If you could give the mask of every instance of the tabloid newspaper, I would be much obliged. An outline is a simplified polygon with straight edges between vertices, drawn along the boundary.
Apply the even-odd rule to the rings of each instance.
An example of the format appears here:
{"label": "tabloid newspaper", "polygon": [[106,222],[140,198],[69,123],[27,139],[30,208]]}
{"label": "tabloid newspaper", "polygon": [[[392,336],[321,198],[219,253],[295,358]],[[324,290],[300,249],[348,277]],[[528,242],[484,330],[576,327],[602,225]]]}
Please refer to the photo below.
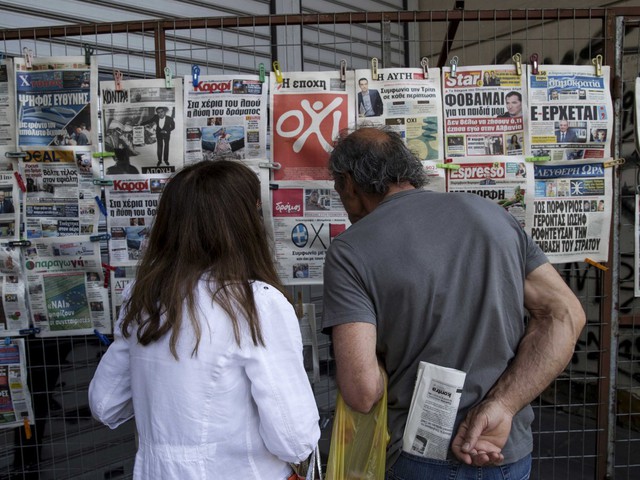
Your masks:
{"label": "tabloid newspaper", "polygon": [[534,168],[533,183],[527,190],[534,195],[527,195],[526,230],[546,254],[551,263],[582,262],[587,258],[597,262],[606,262],[608,258],[609,241],[612,206],[612,169],[604,167],[601,161],[576,160],[570,161],[536,164]]}
{"label": "tabloid newspaper", "polygon": [[458,170],[447,169],[448,174],[448,191],[472,193],[492,201],[503,207],[517,219],[524,228],[525,222],[525,195],[527,187],[526,181],[527,176],[533,175],[533,166],[525,162],[524,157],[506,156],[484,156],[455,158],[455,164],[460,166]]}
{"label": "tabloid newspaper", "polygon": [[25,262],[29,301],[33,326],[41,329],[39,336],[43,337],[92,334],[95,328],[104,333],[111,333],[112,329],[109,315],[108,291],[105,287],[100,252],[100,242],[91,242],[87,236],[36,238],[30,247],[24,249],[26,253]]}
{"label": "tabloid newspaper", "polygon": [[15,84],[16,91],[17,139],[19,147],[49,146],[75,148],[97,143],[97,123],[92,120],[97,114],[97,86],[98,80],[96,59],[92,55],[90,65],[86,65],[84,56],[32,58],[32,67],[27,66],[24,58],[15,57],[14,62]]}
{"label": "tabloid newspaper", "polygon": [[18,240],[20,233],[20,216],[21,198],[17,183],[13,174],[18,171],[18,163],[16,159],[8,159],[0,156],[0,241],[7,241]]}
{"label": "tabloid newspaper", "polygon": [[323,268],[326,252],[333,238],[346,229],[350,224],[337,192],[333,188],[333,183],[328,181],[305,182],[286,181],[277,183],[278,188],[272,191],[272,210],[274,230],[276,261],[278,273],[284,284],[290,285],[313,284],[321,284],[323,280]]}
{"label": "tabloid newspaper", "polygon": [[26,286],[24,272],[21,266],[21,262],[20,247],[13,247],[6,244],[0,247],[0,332],[3,336],[16,336],[20,334],[19,330],[29,328],[29,312],[26,301]]}
{"label": "tabloid newspaper", "polygon": [[13,61],[10,59],[0,60],[0,157],[4,158],[6,152],[16,152],[16,132],[15,99],[15,89],[14,85],[15,81],[13,66]]}
{"label": "tabloid newspaper", "polygon": [[424,78],[423,69],[398,68],[379,69],[377,80],[372,78],[371,70],[355,70],[356,86],[356,109],[358,126],[375,125],[384,125],[397,132],[406,142],[410,150],[422,161],[444,160],[442,98],[440,83],[440,69],[436,68],[429,69],[428,78]]}
{"label": "tabloid newspaper", "polygon": [[532,66],[528,65],[528,92],[530,107],[530,122],[528,146],[530,154],[539,157],[550,157],[550,161],[585,159],[602,159],[610,156],[613,121],[613,110],[609,84],[609,66],[602,66],[602,76],[597,76],[594,66],[554,65],[539,65],[537,75],[532,74]]}
{"label": "tabloid newspaper", "polygon": [[259,77],[252,75],[233,75],[201,76],[194,87],[192,76],[188,75],[184,79],[185,145],[185,164],[194,163],[201,160],[228,159],[242,160],[256,158],[266,158],[267,136],[267,120],[268,84],[260,82]]}
{"label": "tabloid newspaper", "polygon": [[416,381],[403,437],[403,450],[411,454],[433,459],[445,460],[447,455],[464,383],[466,376],[466,372],[421,361],[419,365]]}
{"label": "tabloid newspaper", "polygon": [[524,90],[525,82],[525,73],[518,75],[515,66],[497,65],[457,67],[455,78],[452,74],[450,66],[443,68],[443,86],[445,149],[445,157],[491,155],[523,155],[525,151],[525,132],[527,128],[527,106]]}
{"label": "tabloid newspaper", "polygon": [[27,149],[25,158],[19,161],[24,175],[26,190],[24,196],[24,220],[27,239],[35,238],[80,235],[91,235],[97,233],[100,214],[95,198],[100,192],[99,187],[94,185],[91,163],[91,153],[87,146],[70,150],[41,149],[37,150]]}
{"label": "tabloid newspaper", "polygon": [[130,80],[121,81],[121,90],[116,90],[116,84],[112,81],[100,81],[103,126],[102,124],[104,151],[114,153],[114,157],[104,159],[105,176],[144,174],[170,174],[184,167],[183,92],[181,78],[175,78],[173,87],[167,88],[164,79]]}
{"label": "tabloid newspaper", "polygon": [[289,72],[283,73],[282,83],[277,83],[275,73],[270,73],[271,135],[272,160],[282,165],[280,169],[274,171],[274,180],[330,180],[327,165],[328,157],[333,148],[333,141],[344,128],[353,127],[355,117],[353,88],[347,88],[353,81],[353,72],[347,72],[346,81],[341,81],[339,70],[329,72]]}
{"label": "tabloid newspaper", "polygon": [[4,429],[23,426],[27,422],[35,425],[35,418],[28,386],[25,348],[24,339],[13,339],[10,344],[0,344],[0,428]]}

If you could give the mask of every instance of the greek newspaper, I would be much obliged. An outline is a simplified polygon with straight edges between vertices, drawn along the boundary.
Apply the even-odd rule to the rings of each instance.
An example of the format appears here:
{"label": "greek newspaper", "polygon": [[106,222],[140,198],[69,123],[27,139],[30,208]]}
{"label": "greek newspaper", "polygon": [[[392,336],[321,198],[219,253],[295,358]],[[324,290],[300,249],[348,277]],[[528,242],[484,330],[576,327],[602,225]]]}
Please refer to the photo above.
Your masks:
{"label": "greek newspaper", "polygon": [[19,330],[29,328],[29,313],[26,302],[26,287],[23,269],[20,268],[21,264],[19,247],[12,247],[8,245],[4,245],[0,247],[0,283],[2,290],[0,293],[1,297],[0,306],[0,329],[5,336],[16,336],[20,334]]}
{"label": "greek newspaper", "polygon": [[535,183],[529,187],[528,203],[532,203],[526,210],[526,230],[547,255],[551,263],[581,262],[588,258],[598,262],[607,261],[612,207],[612,168],[604,168],[603,163],[585,160],[535,164],[533,178]]}
{"label": "greek newspaper", "polygon": [[90,65],[85,64],[85,57],[69,57],[51,57],[33,58],[29,67],[23,58],[15,57],[14,62],[15,83],[17,104],[17,140],[20,147],[36,146],[79,147],[97,143],[97,129],[92,127],[92,120],[97,113],[97,86],[98,80],[96,59],[92,56]]}
{"label": "greek newspaper", "polygon": [[84,149],[66,150],[27,150],[25,159],[21,159],[21,167],[25,177],[26,189],[24,196],[24,217],[27,238],[34,238],[79,235],[90,235],[97,232],[100,213],[95,197],[100,193],[99,188],[93,184],[90,151],[85,146]]}
{"label": "greek newspaper", "polygon": [[194,163],[201,160],[210,160],[223,158],[240,160],[266,157],[268,84],[260,82],[259,77],[250,75],[242,76],[202,76],[194,87],[192,76],[185,76],[184,82],[185,140],[185,164]]}
{"label": "greek newspaper", "polygon": [[521,155],[525,153],[524,133],[527,127],[527,117],[522,114],[527,111],[526,98],[524,91],[525,74],[518,75],[514,66],[491,65],[489,66],[457,67],[455,77],[449,67],[443,68],[443,87],[445,147],[446,156],[513,155]]}
{"label": "greek newspaper", "polygon": [[346,229],[350,224],[338,195],[332,187],[332,182],[325,181],[307,182],[289,182],[278,182],[278,188],[272,192],[273,198],[272,209],[277,267],[279,275],[284,284],[292,285],[311,284],[321,284],[323,280],[323,269],[325,254],[333,238]]}
{"label": "greek newspaper", "polygon": [[408,147],[422,161],[444,159],[444,151],[442,143],[443,133],[442,97],[440,83],[440,68],[430,68],[426,79],[422,69],[397,68],[398,69],[379,69],[377,80],[372,79],[371,70],[355,70],[356,86],[357,125],[384,125],[397,132],[405,139]]}
{"label": "greek newspaper", "polygon": [[164,80],[157,79],[121,81],[121,90],[116,89],[115,82],[105,81],[100,83],[103,126],[103,142],[105,151],[114,153],[114,157],[104,159],[105,175],[168,174],[181,169],[184,165],[183,132],[183,100],[182,79],[175,78],[173,87],[167,88]]}
{"label": "greek newspaper", "polygon": [[609,66],[602,67],[602,76],[596,76],[595,67],[566,65],[540,65],[537,76],[532,73],[532,67],[528,66],[530,117],[529,142],[530,152],[533,156],[546,157],[553,161],[584,159],[602,159],[610,155],[613,120],[613,110],[609,84]]}
{"label": "greek newspaper", "polygon": [[16,151],[16,120],[14,107],[15,105],[15,90],[14,85],[15,79],[13,71],[13,63],[10,58],[5,60],[0,60],[0,156],[4,157],[5,152]]}
{"label": "greek newspaper", "polygon": [[10,344],[0,345],[0,429],[22,427],[26,421],[30,424],[35,424],[35,419],[27,379],[25,344],[23,339],[13,339]]}
{"label": "greek newspaper", "polygon": [[274,171],[274,180],[330,180],[327,165],[328,157],[333,148],[333,142],[341,130],[354,125],[354,113],[353,89],[346,86],[353,81],[353,72],[347,72],[346,81],[341,81],[339,71],[333,72],[288,72],[283,74],[282,82],[277,82],[275,74],[271,72],[270,76],[271,132],[271,144],[273,161],[281,165],[280,169]]}
{"label": "greek newspaper", "polygon": [[32,246],[27,248],[25,262],[29,301],[33,325],[41,329],[39,335],[44,337],[83,334],[92,334],[95,328],[104,333],[111,333],[108,303],[108,293],[104,283],[100,252],[100,242],[91,242],[86,236],[42,238],[34,240]]}
{"label": "greek newspaper", "polygon": [[0,241],[5,241],[18,240],[20,233],[20,194],[14,174],[18,169],[18,162],[14,159],[12,160],[0,158]]}

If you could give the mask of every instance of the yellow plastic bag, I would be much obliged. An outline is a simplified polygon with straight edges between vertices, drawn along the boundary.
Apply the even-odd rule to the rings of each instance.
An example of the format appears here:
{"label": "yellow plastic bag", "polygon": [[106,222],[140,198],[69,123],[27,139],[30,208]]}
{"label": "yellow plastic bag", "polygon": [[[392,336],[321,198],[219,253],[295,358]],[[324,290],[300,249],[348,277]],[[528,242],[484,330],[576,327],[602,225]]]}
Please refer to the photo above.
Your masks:
{"label": "yellow plastic bag", "polygon": [[338,394],[326,474],[326,480],[384,480],[386,461],[386,449],[389,439],[387,424],[387,386],[385,377],[385,383],[383,397],[367,415],[356,412],[346,405],[340,393]]}

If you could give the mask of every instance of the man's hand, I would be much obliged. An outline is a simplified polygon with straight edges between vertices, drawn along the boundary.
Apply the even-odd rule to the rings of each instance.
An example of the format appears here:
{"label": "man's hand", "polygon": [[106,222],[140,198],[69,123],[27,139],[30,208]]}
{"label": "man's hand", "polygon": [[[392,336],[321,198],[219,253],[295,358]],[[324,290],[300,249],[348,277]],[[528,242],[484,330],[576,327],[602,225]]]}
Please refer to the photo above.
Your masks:
{"label": "man's hand", "polygon": [[499,465],[505,459],[501,452],[508,438],[511,429],[513,414],[499,402],[495,400],[485,400],[469,411],[465,419],[461,424],[452,443],[452,451],[459,460],[467,464],[479,467]]}

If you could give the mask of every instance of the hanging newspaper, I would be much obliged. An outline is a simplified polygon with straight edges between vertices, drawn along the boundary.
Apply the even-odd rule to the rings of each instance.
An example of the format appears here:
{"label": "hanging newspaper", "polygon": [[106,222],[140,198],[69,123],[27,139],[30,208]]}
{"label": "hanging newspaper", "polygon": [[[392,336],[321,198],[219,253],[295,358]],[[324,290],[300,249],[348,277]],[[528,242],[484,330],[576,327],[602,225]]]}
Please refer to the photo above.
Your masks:
{"label": "hanging newspaper", "polygon": [[[638,154],[640,154],[640,121],[635,121],[634,129],[635,149]],[[635,97],[635,114],[634,119],[640,118],[640,95],[636,94]],[[636,77],[635,84],[635,92],[640,92],[640,76]]]}
{"label": "hanging newspaper", "polygon": [[27,150],[25,158],[20,161],[24,174],[26,189],[24,196],[24,213],[26,234],[27,238],[58,237],[76,235],[91,235],[97,232],[100,213],[95,197],[99,194],[99,187],[94,185],[91,164],[91,154],[86,146],[82,150],[78,148],[73,151],[47,150]]}
{"label": "hanging newspaper", "polygon": [[98,80],[96,58],[92,56],[90,65],[86,65],[84,56],[54,57],[32,58],[30,68],[24,58],[16,57],[14,61],[17,108],[17,138],[19,147],[38,146],[49,146],[73,148],[97,143],[97,129],[92,127],[92,120],[97,111],[97,84]]}
{"label": "hanging newspaper", "polygon": [[450,67],[443,68],[443,87],[445,147],[446,156],[513,155],[523,155],[525,151],[524,135],[528,119],[522,114],[527,111],[526,98],[524,94],[525,76],[517,74],[515,66],[497,65],[488,66],[457,67],[455,76],[452,75]]}
{"label": "hanging newspaper", "polygon": [[350,224],[337,192],[332,188],[333,184],[329,181],[299,182],[278,182],[278,188],[272,192],[273,196],[272,209],[277,267],[279,275],[284,284],[292,285],[311,284],[321,284],[323,280],[323,269],[325,254],[333,238],[346,229]]}
{"label": "hanging newspaper", "polygon": [[525,222],[525,197],[527,176],[533,176],[533,167],[525,162],[524,157],[497,156],[491,157],[482,156],[470,158],[455,158],[455,164],[461,168],[454,170],[448,168],[448,191],[472,193],[492,201],[503,207],[517,219],[524,228]]}
{"label": "hanging newspaper", "polygon": [[160,194],[169,179],[166,175],[139,176],[128,176],[114,181],[112,186],[105,186],[105,193],[107,214],[107,228],[111,238],[108,244],[110,263],[113,267],[122,266],[135,266],[142,255],[156,211]]}
{"label": "hanging newspaper", "polygon": [[355,70],[357,95],[356,102],[358,126],[375,125],[384,125],[400,134],[412,152],[421,160],[433,160],[444,159],[444,149],[442,143],[443,133],[442,98],[440,83],[440,69],[434,68],[428,70],[428,78],[424,77],[423,69],[395,68],[397,69],[379,69],[377,80],[372,79],[370,69]]}
{"label": "hanging newspaper", "polygon": [[0,344],[0,428],[9,428],[22,427],[27,423],[35,425],[35,418],[28,386],[26,360],[24,339],[14,339],[8,344]]}
{"label": "hanging newspaper", "polygon": [[528,188],[527,203],[534,203],[526,208],[526,230],[546,254],[551,263],[559,263],[583,261],[587,258],[599,262],[607,262],[612,208],[612,168],[604,168],[603,163],[580,160],[548,164],[535,164],[533,178],[535,183]]}
{"label": "hanging newspaper", "polygon": [[280,169],[274,171],[274,180],[329,180],[330,176],[327,167],[327,162],[334,140],[342,130],[353,126],[354,113],[353,88],[346,87],[353,81],[353,72],[347,72],[346,81],[341,81],[339,71],[332,72],[289,72],[283,74],[282,82],[278,83],[273,71],[270,76],[271,126],[271,144],[273,160],[281,165]]}
{"label": "hanging newspaper", "polygon": [[636,193],[635,198],[635,252],[634,256],[635,262],[634,266],[635,270],[634,281],[634,297],[640,297],[640,206],[640,195]]}
{"label": "hanging newspaper", "polygon": [[161,174],[175,172],[184,166],[183,133],[183,113],[182,78],[173,78],[174,87],[166,88],[165,80],[155,79],[121,81],[121,89],[117,90],[114,81],[105,81],[100,83],[103,126],[102,124],[104,151],[113,152],[115,156],[104,160],[105,175]]}
{"label": "hanging newspaper", "polygon": [[15,102],[15,94],[14,83],[15,79],[13,71],[13,63],[11,59],[0,60],[0,157],[4,157],[6,152],[16,152],[16,133],[15,122],[16,118],[14,110]]}
{"label": "hanging newspaper", "polygon": [[21,199],[19,190],[15,175],[18,165],[17,161],[0,157],[0,241],[5,241],[18,240],[20,233],[20,211]]}
{"label": "hanging newspaper", "polygon": [[100,252],[100,242],[92,242],[86,237],[74,236],[35,239],[30,247],[25,248],[26,256],[25,262],[29,301],[33,325],[41,330],[39,335],[44,337],[80,334],[93,334],[94,328],[103,333],[111,333],[108,300],[108,291],[105,287]]}
{"label": "hanging newspaper", "polygon": [[[319,357],[316,319],[315,304],[311,303],[297,303],[296,308],[299,319],[303,349],[303,356],[304,366],[311,384],[317,383],[320,379]],[[302,306],[302,312],[298,311]]]}
{"label": "hanging newspaper", "polygon": [[267,130],[267,84],[260,82],[259,77],[252,75],[237,76],[225,75],[199,77],[199,80],[194,87],[193,77],[189,75],[184,78],[185,146],[185,165],[203,160],[211,160],[224,158],[241,160],[266,156]]}
{"label": "hanging newspaper", "polygon": [[421,161],[427,178],[427,183],[424,188],[431,191],[444,193],[446,190],[446,171],[438,165],[442,162],[436,162],[429,160]]}
{"label": "hanging newspaper", "polygon": [[123,301],[123,292],[128,285],[135,280],[137,266],[129,266],[127,267],[116,267],[111,271],[107,272],[110,276],[111,303],[112,309],[112,317],[114,321],[119,318],[120,309],[121,309]]}
{"label": "hanging newspaper", "polygon": [[26,289],[24,273],[21,267],[20,252],[19,247],[13,247],[7,244],[0,246],[0,285],[2,289],[0,293],[0,333],[5,336],[9,336],[20,335],[19,331],[29,327],[29,313],[26,301]]}
{"label": "hanging newspaper", "polygon": [[535,157],[549,157],[551,161],[583,159],[601,159],[610,156],[613,121],[613,110],[609,84],[609,66],[602,66],[602,76],[596,76],[595,67],[566,65],[540,65],[537,76],[532,73],[532,67],[528,65],[530,116],[529,140],[530,152]]}

